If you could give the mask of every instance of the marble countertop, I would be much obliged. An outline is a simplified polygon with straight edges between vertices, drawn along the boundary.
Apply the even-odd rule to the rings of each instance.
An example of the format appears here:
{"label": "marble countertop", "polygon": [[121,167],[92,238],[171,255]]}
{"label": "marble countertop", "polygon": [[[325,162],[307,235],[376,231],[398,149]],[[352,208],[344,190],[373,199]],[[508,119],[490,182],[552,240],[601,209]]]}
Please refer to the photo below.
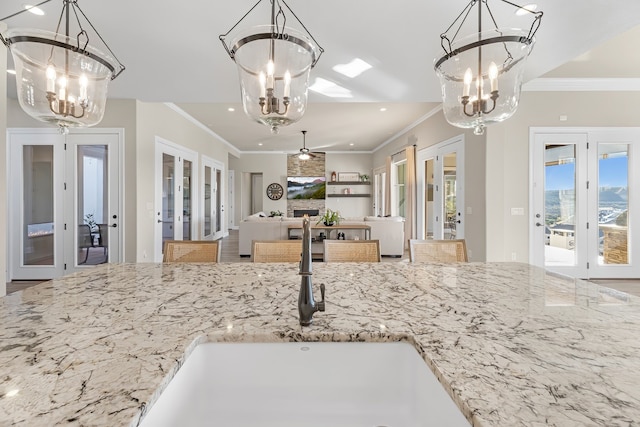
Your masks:
{"label": "marble countertop", "polygon": [[79,425],[86,426],[134,426],[195,345],[205,341],[384,341],[405,340],[414,344],[473,426],[631,426],[640,423],[640,299],[586,282],[565,280],[524,264],[513,263],[441,265],[417,265],[402,262],[372,264],[314,264],[314,286],[324,283],[327,289],[327,312],[316,313],[312,327],[300,327],[297,315],[297,298],[300,279],[295,264],[138,264],[104,265],[4,297],[0,303],[0,425],[26,426]]}

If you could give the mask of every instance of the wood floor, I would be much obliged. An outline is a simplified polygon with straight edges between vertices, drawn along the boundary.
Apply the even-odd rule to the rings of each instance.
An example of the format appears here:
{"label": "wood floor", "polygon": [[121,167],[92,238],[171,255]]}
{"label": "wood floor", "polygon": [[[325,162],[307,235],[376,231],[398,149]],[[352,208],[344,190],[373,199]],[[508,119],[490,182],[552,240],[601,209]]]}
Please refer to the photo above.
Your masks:
{"label": "wood floor", "polygon": [[[238,230],[230,230],[229,235],[222,240],[221,262],[251,262],[250,257],[241,257],[238,255],[239,249],[239,234]],[[640,279],[608,279],[606,280],[592,280],[592,282],[624,292],[636,296],[640,296]],[[21,290],[42,282],[40,281],[14,281],[7,284],[7,294]],[[382,262],[407,262],[408,258],[408,254],[405,250],[404,256],[400,258],[390,257],[382,257]]]}

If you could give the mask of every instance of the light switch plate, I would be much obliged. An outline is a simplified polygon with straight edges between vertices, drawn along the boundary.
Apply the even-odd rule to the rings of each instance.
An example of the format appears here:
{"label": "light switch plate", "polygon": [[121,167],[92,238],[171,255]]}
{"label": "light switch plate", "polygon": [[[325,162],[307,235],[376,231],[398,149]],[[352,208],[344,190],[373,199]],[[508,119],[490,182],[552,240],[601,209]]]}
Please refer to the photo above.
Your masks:
{"label": "light switch plate", "polygon": [[518,208],[512,207],[511,210],[511,215],[515,215],[522,216],[524,215],[524,208]]}

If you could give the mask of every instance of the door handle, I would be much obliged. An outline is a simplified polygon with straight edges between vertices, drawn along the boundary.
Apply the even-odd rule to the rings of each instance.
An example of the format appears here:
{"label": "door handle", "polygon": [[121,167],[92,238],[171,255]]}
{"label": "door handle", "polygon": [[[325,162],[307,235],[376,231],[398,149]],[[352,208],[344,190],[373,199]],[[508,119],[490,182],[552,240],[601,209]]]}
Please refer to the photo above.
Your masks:
{"label": "door handle", "polygon": [[455,221],[459,224],[461,223],[461,220],[459,220]]}
{"label": "door handle", "polygon": [[158,223],[162,223],[163,222],[162,219],[158,219],[157,222]]}
{"label": "door handle", "polygon": [[540,227],[543,225],[541,223],[537,222],[536,221],[536,225],[535,223],[536,227]]}
{"label": "door handle", "polygon": [[111,225],[111,227],[116,228],[117,226],[117,224],[115,223]]}

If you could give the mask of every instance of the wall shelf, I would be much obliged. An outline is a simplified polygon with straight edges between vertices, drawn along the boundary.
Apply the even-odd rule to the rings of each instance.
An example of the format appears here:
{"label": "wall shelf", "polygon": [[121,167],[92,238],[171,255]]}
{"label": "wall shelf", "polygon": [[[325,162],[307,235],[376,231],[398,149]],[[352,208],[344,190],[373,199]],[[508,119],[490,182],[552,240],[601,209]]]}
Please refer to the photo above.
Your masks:
{"label": "wall shelf", "polygon": [[353,197],[370,197],[370,194],[361,194],[355,193],[357,194],[328,194],[325,196],[330,197],[340,197],[344,198]]}
{"label": "wall shelf", "polygon": [[326,185],[369,185],[372,183],[369,181],[364,181],[366,182],[360,181],[331,181],[326,183],[328,184]]}

